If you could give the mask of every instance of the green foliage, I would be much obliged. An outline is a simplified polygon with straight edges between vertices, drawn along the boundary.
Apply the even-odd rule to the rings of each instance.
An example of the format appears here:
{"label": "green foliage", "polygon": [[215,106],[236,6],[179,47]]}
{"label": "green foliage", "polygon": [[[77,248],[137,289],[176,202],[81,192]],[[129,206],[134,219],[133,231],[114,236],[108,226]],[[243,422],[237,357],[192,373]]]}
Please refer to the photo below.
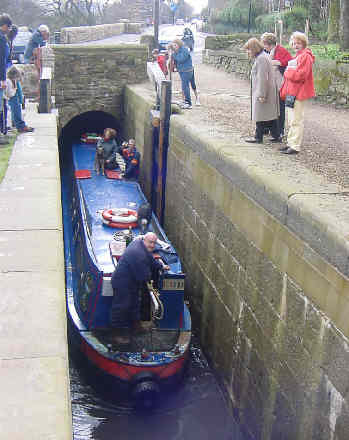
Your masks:
{"label": "green foliage", "polygon": [[343,52],[340,49],[339,45],[337,44],[328,44],[326,45],[311,45],[311,49],[315,56],[322,59],[340,60],[343,56]]}
{"label": "green foliage", "polygon": [[277,22],[280,18],[280,14],[278,13],[274,13],[270,14],[265,14],[258,16],[255,20],[256,30],[261,33],[268,32],[274,32],[275,30],[275,22]]}
{"label": "green foliage", "polygon": [[[229,33],[230,32],[236,31],[240,32],[248,28],[249,14],[249,2],[245,0],[231,0],[230,5],[222,10],[212,14],[210,21],[213,26],[213,29],[217,28],[226,29],[230,29]],[[262,5],[255,1],[251,3],[251,28],[255,28],[255,20],[257,16],[264,12],[264,9]],[[226,26],[221,26],[222,23]]]}
{"label": "green foliage", "polygon": [[8,165],[9,158],[10,158],[14,143],[16,139],[16,136],[10,136],[10,141],[8,145],[1,146],[0,153],[0,184],[3,179],[7,169]]}
{"label": "green foliage", "polygon": [[286,11],[281,14],[281,19],[283,20],[284,26],[284,30],[289,31],[287,32],[292,32],[296,30],[300,30],[301,31],[305,29],[306,18],[308,17],[308,14],[306,9],[302,7],[295,7],[291,10]]}

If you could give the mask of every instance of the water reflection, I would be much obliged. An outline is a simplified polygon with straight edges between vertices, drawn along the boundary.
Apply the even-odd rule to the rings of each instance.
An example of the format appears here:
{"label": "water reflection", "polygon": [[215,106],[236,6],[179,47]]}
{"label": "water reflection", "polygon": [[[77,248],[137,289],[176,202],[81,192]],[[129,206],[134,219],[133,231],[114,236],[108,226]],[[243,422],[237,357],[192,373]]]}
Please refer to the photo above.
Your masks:
{"label": "water reflection", "polygon": [[72,360],[70,370],[74,435],[74,440],[133,440],[137,439],[144,440],[213,440],[240,440],[239,430],[233,419],[222,392],[211,369],[198,346],[193,345],[191,352],[192,363],[187,378],[177,391],[167,397],[160,406],[151,412],[145,413],[136,412],[126,404],[117,404],[104,401],[88,383],[81,370]]}

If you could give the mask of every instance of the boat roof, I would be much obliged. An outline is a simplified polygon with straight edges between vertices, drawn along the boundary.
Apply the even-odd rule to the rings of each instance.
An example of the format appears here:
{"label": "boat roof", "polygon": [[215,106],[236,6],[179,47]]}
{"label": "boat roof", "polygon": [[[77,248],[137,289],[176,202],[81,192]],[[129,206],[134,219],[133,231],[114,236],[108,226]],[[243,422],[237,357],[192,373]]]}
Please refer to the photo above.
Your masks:
{"label": "boat roof", "polygon": [[[110,179],[94,171],[95,145],[87,144],[74,144],[72,149],[74,166],[74,170],[89,170],[91,173],[91,178],[81,179],[76,179],[80,194],[84,201],[83,205],[85,210],[91,244],[97,265],[106,273],[112,273],[115,268],[110,255],[109,247],[109,243],[113,238],[114,233],[121,230],[104,225],[101,218],[101,212],[106,209],[115,208],[126,208],[137,211],[141,204],[147,201],[137,181]],[[156,250],[166,263],[170,265],[172,272],[181,273],[181,265],[178,257],[176,253],[159,224],[154,214],[152,224],[149,229],[154,231],[160,239],[165,241],[170,244],[170,248],[165,252],[157,246]],[[139,228],[133,228],[132,231],[135,236],[141,233]]]}

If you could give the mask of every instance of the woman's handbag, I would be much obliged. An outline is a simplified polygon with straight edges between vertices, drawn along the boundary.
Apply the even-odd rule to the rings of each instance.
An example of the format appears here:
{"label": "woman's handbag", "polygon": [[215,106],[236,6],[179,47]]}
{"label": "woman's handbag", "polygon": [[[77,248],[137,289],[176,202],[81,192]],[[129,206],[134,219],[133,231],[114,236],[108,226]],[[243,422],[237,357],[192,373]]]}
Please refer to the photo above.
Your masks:
{"label": "woman's handbag", "polygon": [[285,104],[286,107],[290,108],[294,108],[296,97],[291,95],[286,95]]}

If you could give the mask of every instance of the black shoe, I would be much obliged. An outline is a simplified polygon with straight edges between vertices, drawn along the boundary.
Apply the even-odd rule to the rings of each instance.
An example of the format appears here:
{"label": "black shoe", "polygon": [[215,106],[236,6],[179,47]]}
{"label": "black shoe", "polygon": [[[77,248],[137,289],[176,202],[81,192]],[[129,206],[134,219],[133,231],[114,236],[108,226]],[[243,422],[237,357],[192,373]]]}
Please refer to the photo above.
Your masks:
{"label": "black shoe", "polygon": [[291,148],[287,148],[287,150],[283,151],[281,151],[281,153],[291,155],[300,153],[298,151]]}
{"label": "black shoe", "polygon": [[262,144],[263,142],[263,140],[259,140],[255,138],[249,138],[245,139],[245,142],[250,143],[255,143]]}
{"label": "black shoe", "polygon": [[280,152],[286,152],[284,151],[288,150],[289,147],[287,146],[285,146],[278,149]]}
{"label": "black shoe", "polygon": [[270,142],[275,143],[282,143],[282,138],[280,137],[278,138],[274,138],[270,139]]}

